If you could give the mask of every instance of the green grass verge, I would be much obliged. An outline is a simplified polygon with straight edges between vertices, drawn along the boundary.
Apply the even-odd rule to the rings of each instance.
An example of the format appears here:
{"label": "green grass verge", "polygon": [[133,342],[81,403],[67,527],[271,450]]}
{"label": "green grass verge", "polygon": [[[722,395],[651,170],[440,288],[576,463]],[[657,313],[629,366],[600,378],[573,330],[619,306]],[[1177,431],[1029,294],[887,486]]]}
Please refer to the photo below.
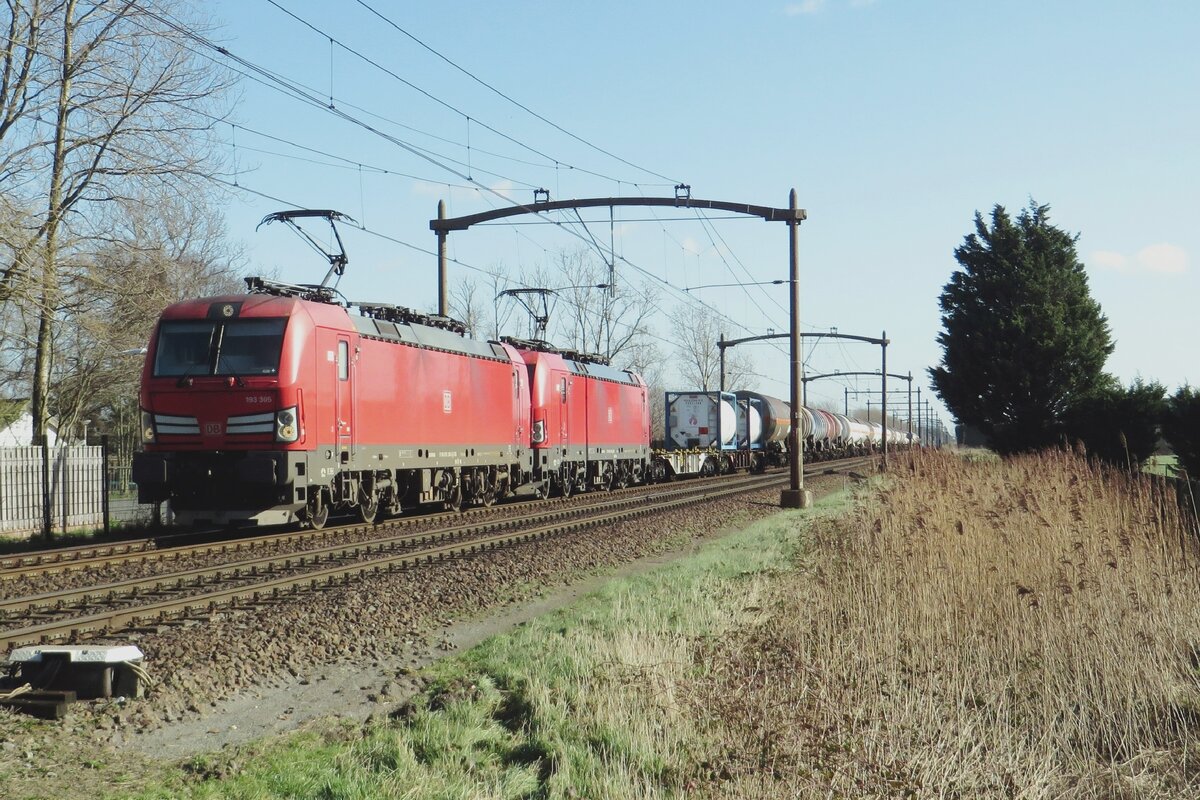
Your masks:
{"label": "green grass verge", "polygon": [[171,781],[137,796],[143,798],[317,798],[336,800],[376,798],[661,798],[686,796],[705,741],[680,693],[698,668],[693,658],[695,643],[740,627],[761,613],[760,593],[773,572],[789,568],[804,545],[803,522],[817,515],[839,513],[850,501],[840,494],[807,511],[785,511],[712,543],[691,556],[650,573],[614,580],[574,605],[534,621],[429,669],[431,682],[423,694],[393,712],[390,718],[349,735],[296,735],[268,748],[189,762]]}

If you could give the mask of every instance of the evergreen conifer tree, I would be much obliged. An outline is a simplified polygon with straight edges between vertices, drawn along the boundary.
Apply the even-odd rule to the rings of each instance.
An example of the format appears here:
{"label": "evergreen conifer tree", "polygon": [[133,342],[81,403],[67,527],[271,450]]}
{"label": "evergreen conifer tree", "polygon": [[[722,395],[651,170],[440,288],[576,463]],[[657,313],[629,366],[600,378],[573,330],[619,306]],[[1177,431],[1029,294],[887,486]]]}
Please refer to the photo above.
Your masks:
{"label": "evergreen conifer tree", "polygon": [[1076,237],[1050,224],[1048,206],[1032,203],[1013,220],[1000,204],[992,209],[990,227],[978,211],[975,216],[975,230],[953,253],[963,269],[954,273],[939,297],[944,329],[937,338],[944,351],[942,363],[929,371],[936,391],[959,422],[978,428],[998,452],[1008,453],[1050,446],[1061,440],[1063,419],[1071,405],[1110,385],[1102,367],[1114,347],[1106,318],[1090,295],[1085,270],[1076,253]]}

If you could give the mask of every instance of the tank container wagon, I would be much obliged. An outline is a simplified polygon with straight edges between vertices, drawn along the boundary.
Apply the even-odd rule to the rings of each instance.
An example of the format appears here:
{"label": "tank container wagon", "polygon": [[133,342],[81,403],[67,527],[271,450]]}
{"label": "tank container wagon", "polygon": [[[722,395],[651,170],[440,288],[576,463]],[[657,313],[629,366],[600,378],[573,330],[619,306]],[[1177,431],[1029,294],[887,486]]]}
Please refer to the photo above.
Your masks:
{"label": "tank container wagon", "polygon": [[[740,390],[734,393],[739,402],[757,403],[762,419],[762,434],[760,440],[763,456],[764,467],[774,467],[786,465],[788,458],[787,453],[788,441],[792,427],[790,409],[790,404],[780,399],[753,391]],[[811,424],[811,419],[802,414],[802,425],[806,430]]]}
{"label": "tank container wagon", "polygon": [[665,395],[665,448],[655,452],[651,476],[655,481],[694,476],[706,477],[746,469],[759,472],[766,467],[761,435],[754,437],[755,429],[761,430],[765,417],[760,404],[748,398],[738,398],[734,393],[717,391],[667,391]]}

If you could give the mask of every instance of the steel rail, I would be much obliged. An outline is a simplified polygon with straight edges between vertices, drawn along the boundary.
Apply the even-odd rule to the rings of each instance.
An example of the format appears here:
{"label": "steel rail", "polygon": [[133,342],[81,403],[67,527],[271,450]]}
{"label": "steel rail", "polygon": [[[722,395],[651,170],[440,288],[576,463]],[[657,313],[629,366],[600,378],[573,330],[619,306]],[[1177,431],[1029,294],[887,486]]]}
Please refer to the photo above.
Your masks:
{"label": "steel rail", "polygon": [[767,489],[785,482],[781,476],[757,477],[753,480],[734,485],[706,486],[670,500],[654,502],[581,519],[560,522],[514,533],[508,533],[374,559],[349,566],[339,566],[203,594],[130,608],[103,611],[82,617],[45,623],[0,633],[0,646],[19,646],[67,638],[82,639],[101,634],[111,634],[128,627],[141,627],[158,620],[177,620],[195,613],[215,613],[240,601],[260,602],[277,599],[288,594],[349,583],[366,576],[402,571],[420,565],[443,561],[450,557],[497,549],[504,545],[521,543],[665,511],[754,489]]}
{"label": "steel rail", "polygon": [[[0,587],[4,581],[95,569],[137,562],[148,563],[165,563],[191,557],[228,554],[314,542],[366,531],[385,532],[392,529],[435,525],[440,521],[487,515],[498,510],[518,510],[525,506],[544,507],[548,500],[512,500],[495,507],[478,507],[459,512],[437,512],[418,516],[390,518],[374,526],[358,523],[314,530],[297,530],[190,544],[172,545],[173,541],[187,541],[212,535],[214,532],[189,532],[165,536],[33,551],[0,557]],[[606,493],[591,493],[575,496],[576,501],[644,491],[647,486],[635,486]],[[565,504],[568,499],[554,498],[548,502]],[[817,463],[840,464],[848,459]],[[710,480],[727,480],[726,476],[719,476]]]}
{"label": "steel rail", "polygon": [[[459,512],[437,512],[408,517],[394,517],[373,525],[357,523],[313,530],[299,530],[174,546],[171,541],[184,541],[211,536],[214,532],[189,532],[101,545],[82,545],[77,547],[39,550],[0,558],[0,581],[103,567],[135,561],[151,562],[176,560],[185,557],[204,554],[233,552],[320,539],[371,529],[379,530],[437,523],[442,520],[467,518],[486,515],[497,508],[518,509],[524,506],[544,506],[547,502],[563,504],[566,500],[561,497],[548,500],[518,500],[491,507],[475,507]],[[629,487],[606,494],[627,493],[643,487]]]}
{"label": "steel rail", "polygon": [[145,538],[59,548],[23,552],[0,556],[0,578],[6,577],[10,574],[22,574],[20,570],[45,564],[72,563],[82,560],[110,556],[118,556],[148,549],[154,545],[155,539]]}
{"label": "steel rail", "polygon": [[[387,519],[373,526],[360,523],[330,527],[317,530],[305,529],[187,544],[177,544],[215,535],[213,531],[190,532],[140,539],[31,551],[0,557],[0,587],[3,581],[101,568],[138,561],[147,563],[171,561],[193,556],[230,553],[321,540],[365,530],[385,531],[390,529],[435,524],[439,521],[489,515],[498,509],[513,510],[528,506],[545,506],[547,502],[563,504],[569,501],[563,497],[546,500],[513,500],[491,507],[474,507],[461,512],[437,512],[408,517],[398,517]],[[643,491],[646,486],[634,486],[603,493],[587,493],[576,496],[577,500]],[[721,475],[713,480],[726,479]]]}
{"label": "steel rail", "polygon": [[[605,508],[615,509],[644,502],[645,496],[631,494],[616,498],[608,497],[599,503],[564,505],[521,517],[504,517],[426,531],[290,553],[272,555],[169,573],[135,578],[104,584],[16,598],[0,599],[0,625],[22,613],[40,616],[87,602],[136,604],[146,595],[181,592],[199,589],[222,580],[252,579],[291,570],[313,568],[328,562],[341,563],[370,556],[374,553],[422,545],[431,540],[462,539],[492,531],[545,523],[586,515]],[[696,486],[677,489],[670,494],[694,494]],[[735,486],[750,482],[751,478],[744,478]]]}

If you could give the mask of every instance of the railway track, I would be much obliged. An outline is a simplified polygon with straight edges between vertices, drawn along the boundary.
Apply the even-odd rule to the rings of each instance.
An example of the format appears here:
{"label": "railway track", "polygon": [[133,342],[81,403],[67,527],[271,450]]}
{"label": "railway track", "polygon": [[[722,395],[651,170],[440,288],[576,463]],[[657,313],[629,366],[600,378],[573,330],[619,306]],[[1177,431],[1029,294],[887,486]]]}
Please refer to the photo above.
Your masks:
{"label": "railway track", "polygon": [[[407,526],[403,524],[376,531],[369,540],[311,548],[312,538],[333,535],[340,529],[295,532],[197,546],[210,553],[248,555],[237,560],[199,568],[0,600],[0,648],[72,639],[78,641],[160,626],[198,623],[216,616],[278,602],[289,596],[353,582],[374,574],[409,570],[428,563],[678,508],[683,505],[782,484],[786,478],[776,475],[740,476],[711,481],[689,481],[583,497],[584,503],[560,503],[548,508],[544,501],[508,506],[519,511],[537,510],[515,516],[463,519],[463,514],[409,519],[398,522],[426,521],[433,529],[387,534]],[[154,557],[156,550],[132,547],[121,553],[103,553],[63,562],[32,563],[28,569],[44,571],[68,563],[82,570],[87,563],[110,563]],[[865,466],[870,458],[813,464],[805,473],[813,474],[833,469],[845,470]],[[310,550],[258,556],[251,555],[259,548],[303,541],[310,545]],[[366,526],[349,526],[340,530],[371,530]],[[457,524],[436,526],[453,518]]]}
{"label": "railway track", "polygon": [[[389,519],[375,525],[355,524],[329,527],[318,530],[297,530],[253,536],[235,535],[232,539],[227,531],[211,531],[191,532],[110,543],[42,550],[0,557],[0,586],[15,579],[97,569],[125,564],[179,561],[189,557],[203,555],[236,555],[272,547],[303,547],[344,536],[348,533],[426,526],[434,527],[448,520],[483,516],[493,509],[473,508],[461,513],[447,512]],[[508,509],[547,501],[530,501],[504,505]]]}
{"label": "railway track", "polygon": [[[516,501],[489,508],[473,508],[463,512],[445,512],[387,519],[375,525],[354,524],[329,527],[318,530],[297,530],[231,538],[227,531],[188,532],[163,536],[50,549],[0,556],[0,597],[5,595],[5,583],[20,579],[31,579],[40,576],[101,569],[136,563],[152,564],[158,562],[166,565],[195,557],[242,557],[256,551],[289,548],[296,550],[318,548],[323,543],[355,536],[366,538],[397,529],[432,529],[465,519],[487,518],[499,513],[523,513],[526,508],[545,506],[547,502],[558,504],[587,503],[594,498],[636,494],[647,490],[647,486],[637,486],[601,494],[576,495],[573,499],[533,500]],[[871,456],[807,464],[805,474],[816,474],[829,468],[852,469],[869,464]],[[719,482],[727,479],[719,477],[702,480]]]}

